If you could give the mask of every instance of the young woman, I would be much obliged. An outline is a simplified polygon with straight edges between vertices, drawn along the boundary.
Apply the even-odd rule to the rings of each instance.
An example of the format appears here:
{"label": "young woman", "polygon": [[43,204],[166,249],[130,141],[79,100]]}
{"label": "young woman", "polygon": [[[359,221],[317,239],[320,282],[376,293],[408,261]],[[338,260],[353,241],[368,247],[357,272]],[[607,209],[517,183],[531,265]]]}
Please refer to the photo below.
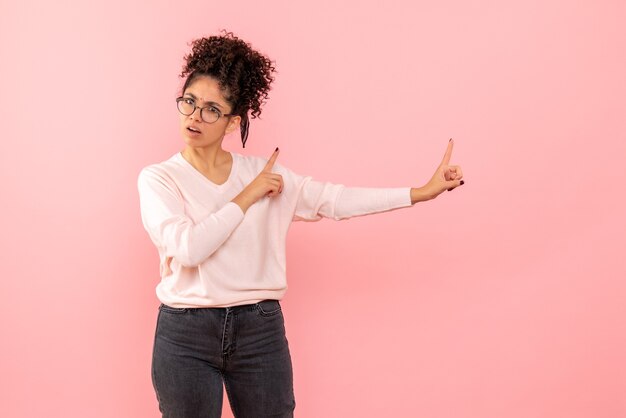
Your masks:
{"label": "young woman", "polygon": [[170,418],[221,417],[223,383],[233,412],[236,418],[292,417],[295,406],[291,360],[280,303],[287,289],[285,247],[287,231],[292,221],[318,221],[323,217],[337,220],[398,209],[431,199],[463,184],[461,167],[449,164],[453,143],[450,139],[442,162],[429,182],[421,188],[358,188],[318,181],[295,173],[277,162],[278,147],[269,159],[224,151],[222,144],[225,135],[240,128],[244,148],[248,134],[249,116],[256,119],[268,94],[275,70],[269,59],[229,32],[195,40],[181,75],[187,78],[176,101],[185,148],[166,160],[145,167],[139,172],[138,185],[142,223],[159,252],[161,281],[155,289],[160,302],[153,347],[152,380],[162,416]]}

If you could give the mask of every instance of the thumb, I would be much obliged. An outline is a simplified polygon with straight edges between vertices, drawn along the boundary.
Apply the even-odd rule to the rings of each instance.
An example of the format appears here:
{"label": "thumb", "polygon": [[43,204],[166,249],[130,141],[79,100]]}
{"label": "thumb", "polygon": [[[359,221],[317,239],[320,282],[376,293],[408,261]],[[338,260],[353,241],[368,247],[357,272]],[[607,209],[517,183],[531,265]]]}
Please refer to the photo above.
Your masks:
{"label": "thumb", "polygon": [[449,191],[450,191],[461,185],[465,184],[464,180],[456,180],[448,182],[452,187],[450,187],[446,190]]}

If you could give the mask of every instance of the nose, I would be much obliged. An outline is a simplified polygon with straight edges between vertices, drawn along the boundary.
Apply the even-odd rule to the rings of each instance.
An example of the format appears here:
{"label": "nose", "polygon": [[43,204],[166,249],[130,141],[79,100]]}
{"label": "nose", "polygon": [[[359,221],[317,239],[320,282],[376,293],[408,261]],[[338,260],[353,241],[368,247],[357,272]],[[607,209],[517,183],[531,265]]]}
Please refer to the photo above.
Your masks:
{"label": "nose", "polygon": [[[202,121],[202,117],[201,112],[202,114],[202,109],[198,107],[196,107],[193,112],[188,116],[191,117],[193,119],[197,121]],[[197,113],[197,118],[196,116]]]}

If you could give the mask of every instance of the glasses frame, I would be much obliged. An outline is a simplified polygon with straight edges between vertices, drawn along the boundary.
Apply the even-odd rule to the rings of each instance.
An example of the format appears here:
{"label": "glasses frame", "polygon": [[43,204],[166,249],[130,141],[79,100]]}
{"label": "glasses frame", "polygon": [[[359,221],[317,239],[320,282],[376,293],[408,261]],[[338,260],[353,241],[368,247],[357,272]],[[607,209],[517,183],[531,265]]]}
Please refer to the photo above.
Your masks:
{"label": "glasses frame", "polygon": [[[180,113],[186,116],[190,116],[198,109],[200,109],[200,116],[203,121],[210,124],[219,121],[220,117],[231,116],[235,116],[235,114],[231,113],[226,114],[222,114],[222,112],[214,106],[212,105],[200,107],[196,104],[194,99],[189,97],[180,96],[176,98],[177,108]],[[203,110],[211,107],[216,109],[218,114],[217,119],[212,122],[209,122],[203,118]],[[188,99],[193,101],[194,108],[192,112],[188,114],[183,113],[180,108],[180,104],[179,103],[186,99]]]}

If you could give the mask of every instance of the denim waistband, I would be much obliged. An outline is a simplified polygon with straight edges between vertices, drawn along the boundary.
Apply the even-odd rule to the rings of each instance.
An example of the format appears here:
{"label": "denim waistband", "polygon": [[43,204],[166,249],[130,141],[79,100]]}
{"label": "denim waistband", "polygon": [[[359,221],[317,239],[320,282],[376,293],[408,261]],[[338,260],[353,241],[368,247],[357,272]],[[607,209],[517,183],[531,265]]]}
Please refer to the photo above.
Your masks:
{"label": "denim waistband", "polygon": [[[208,310],[219,311],[238,312],[243,311],[256,310],[260,306],[264,310],[275,308],[279,308],[280,304],[279,300],[271,299],[267,299],[256,303],[239,305],[227,307],[197,307],[177,308],[173,308],[181,311],[185,310],[186,311]],[[172,308],[165,304],[161,303],[161,307],[164,306]]]}

